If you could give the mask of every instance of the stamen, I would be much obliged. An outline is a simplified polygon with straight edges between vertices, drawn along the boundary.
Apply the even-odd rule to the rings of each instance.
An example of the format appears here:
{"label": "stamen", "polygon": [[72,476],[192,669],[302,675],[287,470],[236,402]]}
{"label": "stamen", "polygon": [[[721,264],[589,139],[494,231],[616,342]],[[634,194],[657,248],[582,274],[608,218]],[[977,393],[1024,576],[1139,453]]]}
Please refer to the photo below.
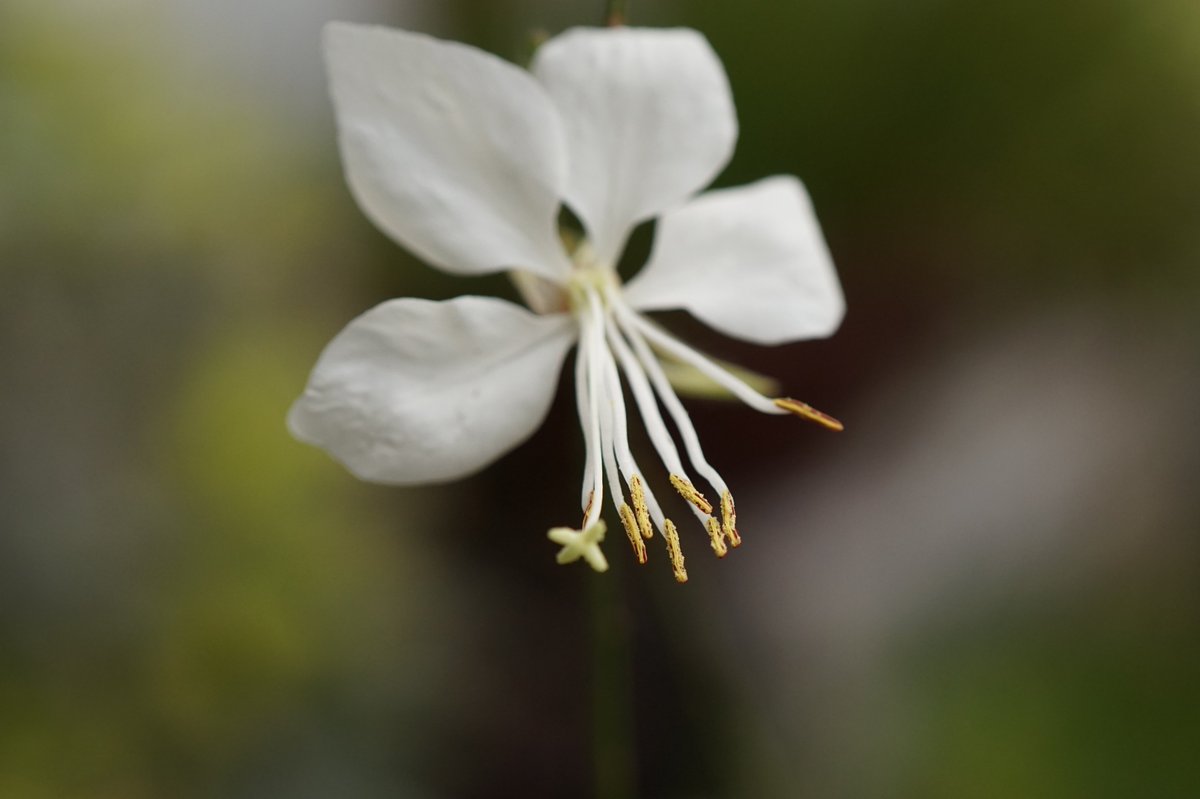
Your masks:
{"label": "stamen", "polygon": [[[652,444],[669,472],[682,473],[683,469],[677,450],[658,409],[651,386],[634,355],[614,327],[610,326],[606,331],[611,350],[615,353],[627,378]],[[609,295],[611,305],[613,295]]]}
{"label": "stamen", "polygon": [[590,512],[594,498],[594,482],[592,472],[593,465],[592,454],[595,444],[592,437],[591,418],[591,410],[589,402],[588,370],[588,354],[590,348],[586,346],[586,327],[581,332],[579,345],[576,352],[575,362],[576,402],[580,425],[583,436],[585,452],[581,499],[581,505],[584,509],[585,522]]}
{"label": "stamen", "polygon": [[777,398],[772,401],[778,407],[807,420],[812,421],[828,429],[835,431],[841,431],[845,428],[840,421],[822,412],[803,402],[789,398]]}
{"label": "stamen", "polygon": [[665,537],[675,579],[680,583],[686,583],[688,578],[684,563],[684,558],[680,548],[679,537],[675,524],[669,519],[665,519],[663,532]]}
{"label": "stamen", "polygon": [[672,485],[683,498],[692,504],[705,515],[712,513],[713,509],[712,505],[704,496],[689,480],[677,474],[670,474],[669,479]]}
{"label": "stamen", "polygon": [[585,512],[582,529],[587,529],[599,520],[604,493],[603,482],[603,441],[601,435],[600,409],[597,374],[597,347],[603,348],[603,339],[596,339],[599,334],[587,316],[582,316],[579,347],[577,352],[576,373],[577,404],[584,436],[586,457],[583,491]]}
{"label": "stamen", "polygon": [[[655,449],[669,473],[687,478],[677,450],[660,412],[651,383],[636,357],[623,337],[619,323],[614,317],[615,324],[606,327],[610,354],[615,354],[625,374],[637,406]],[[647,486],[646,498],[651,516],[661,530],[663,516]],[[701,523],[711,510],[706,511],[693,503],[692,509]],[[719,491],[726,490],[723,483],[715,482],[714,486]],[[644,348],[644,341],[630,338]],[[613,295],[609,294],[610,308],[613,307]],[[704,472],[705,476],[712,480],[709,473]],[[706,468],[703,463],[697,468]]]}
{"label": "stamen", "polygon": [[[607,423],[602,430],[602,436],[606,437],[619,469],[630,489],[635,521],[642,537],[648,540],[654,537],[654,522],[661,529],[664,516],[651,490],[642,480],[628,443],[627,414],[619,373],[610,348],[604,346],[604,340],[600,339],[600,350],[591,357],[599,357],[605,378],[605,396],[611,413],[602,420]],[[610,325],[599,307],[599,303],[593,300],[593,317],[596,323],[611,333]],[[623,502],[623,497],[620,493],[619,481],[615,481],[613,487],[614,503]],[[609,457],[605,462],[611,477],[615,477],[617,469],[613,468]]]}
{"label": "stamen", "polygon": [[[658,360],[637,330],[631,327],[625,319],[625,313],[613,300],[609,301],[619,310],[617,320],[632,344],[637,356],[632,365],[644,383],[649,380],[672,418],[684,443],[689,458],[696,469],[709,483],[720,496],[729,491],[727,485],[705,457],[698,436],[686,410],[671,386]],[[711,504],[707,511],[697,510],[702,522],[707,525],[705,517],[711,513]],[[614,339],[614,331],[608,330],[610,341]],[[624,347],[624,342],[616,335],[616,339]],[[641,371],[638,361],[646,371]]]}
{"label": "stamen", "polygon": [[633,512],[628,505],[623,503],[618,510],[621,521],[639,564],[645,564],[648,560],[646,547]]}
{"label": "stamen", "polygon": [[[614,453],[613,436],[613,421],[611,412],[602,412],[601,419],[601,445],[603,449],[603,467],[608,479],[611,502],[617,507],[625,502],[621,486],[621,480]],[[611,411],[612,405],[610,397],[602,411]]]}
{"label": "stamen", "polygon": [[[594,318],[589,325],[585,315],[581,320],[580,349],[587,348],[589,352],[586,359],[587,401],[588,450],[589,466],[587,472],[592,478],[593,499],[583,525],[585,529],[599,522],[604,493],[603,478],[606,443],[604,436],[600,400],[601,381],[603,374],[600,359],[605,350],[601,319],[599,329]],[[599,300],[593,289],[586,291],[591,301],[594,315],[599,306]]]}
{"label": "stamen", "polygon": [[708,531],[712,548],[717,557],[721,558],[725,557],[728,551],[724,539],[721,525],[715,517],[710,516],[706,522],[706,527]]}
{"label": "stamen", "polygon": [[712,362],[709,358],[647,321],[620,300],[613,301],[610,294],[610,304],[615,307],[622,323],[629,329],[633,329],[671,356],[691,365],[751,407],[764,413],[777,414],[782,410],[774,406],[772,400],[760,394],[744,382]]}
{"label": "stamen", "polygon": [[726,491],[722,496],[721,504],[722,518],[722,531],[732,547],[739,547],[742,541],[736,527],[736,513],[731,492]]}
{"label": "stamen", "polygon": [[589,490],[586,504],[583,511],[583,522],[581,525],[581,529],[587,526],[586,523],[589,516],[590,516],[593,505],[595,494],[594,490]]}
{"label": "stamen", "polygon": [[629,483],[632,498],[638,527],[643,537],[648,540],[653,537],[653,529],[650,521],[650,517],[642,482],[639,476],[634,474]]}

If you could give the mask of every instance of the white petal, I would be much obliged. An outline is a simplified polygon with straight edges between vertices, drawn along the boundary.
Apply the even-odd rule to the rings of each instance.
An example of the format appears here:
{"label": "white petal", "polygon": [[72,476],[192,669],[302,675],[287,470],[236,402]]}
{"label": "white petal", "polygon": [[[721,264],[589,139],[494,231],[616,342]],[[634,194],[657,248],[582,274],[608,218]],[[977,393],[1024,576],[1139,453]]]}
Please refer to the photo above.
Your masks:
{"label": "white petal", "polygon": [[287,424],[298,439],[324,448],[362,479],[396,485],[450,480],[478,470],[528,437],[540,424],[551,403],[564,356],[575,339],[569,316],[537,316],[513,304],[493,298],[461,297],[444,303],[406,297],[386,302],[357,318],[336,336],[321,355],[304,392],[291,409]]}
{"label": "white petal", "polygon": [[541,87],[523,70],[475,48],[403,31],[333,22],[325,30],[325,52],[348,182],[363,211],[384,231],[431,264],[456,273],[479,273],[519,267],[560,280],[570,266],[557,236],[558,209],[566,174],[565,145],[557,113]]}
{"label": "white petal", "polygon": [[734,337],[766,345],[830,335],[838,326],[845,312],[843,293],[809,198],[800,180],[782,175],[739,188],[709,192],[659,219],[652,254],[646,266],[625,288],[624,296],[630,305],[640,310],[685,309],[717,330]]}
{"label": "white petal", "polygon": [[611,263],[618,257],[632,226],[680,203],[710,182],[727,163],[737,138],[737,123],[728,81],[720,61],[702,34],[686,29],[576,29],[550,40],[539,49],[531,70],[547,89],[560,112],[568,140],[570,171],[565,198],[587,227],[600,260]]}

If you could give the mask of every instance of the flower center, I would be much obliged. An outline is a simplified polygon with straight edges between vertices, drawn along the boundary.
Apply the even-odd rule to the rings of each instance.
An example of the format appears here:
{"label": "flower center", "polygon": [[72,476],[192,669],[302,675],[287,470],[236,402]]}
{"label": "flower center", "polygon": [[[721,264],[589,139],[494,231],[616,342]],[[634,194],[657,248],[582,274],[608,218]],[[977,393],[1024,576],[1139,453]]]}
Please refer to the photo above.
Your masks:
{"label": "flower center", "polygon": [[620,280],[614,268],[597,260],[594,251],[585,240],[572,253],[573,268],[567,282],[566,290],[568,305],[572,313],[578,318],[590,310],[589,294],[594,293],[600,300],[602,305],[607,308],[609,292],[620,287]]}

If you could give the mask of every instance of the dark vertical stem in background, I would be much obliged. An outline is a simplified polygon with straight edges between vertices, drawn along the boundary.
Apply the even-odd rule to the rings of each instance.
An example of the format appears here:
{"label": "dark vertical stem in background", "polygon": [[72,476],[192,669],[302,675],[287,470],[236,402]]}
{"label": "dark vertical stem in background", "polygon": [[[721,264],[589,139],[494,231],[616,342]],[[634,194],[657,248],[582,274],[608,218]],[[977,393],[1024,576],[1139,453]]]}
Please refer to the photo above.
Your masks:
{"label": "dark vertical stem in background", "polygon": [[621,575],[611,572],[589,575],[589,598],[592,639],[592,739],[595,799],[628,799],[637,795],[631,657],[625,609],[618,583]]}
{"label": "dark vertical stem in background", "polygon": [[628,17],[628,0],[608,0],[607,7],[606,21],[607,25],[612,27],[625,25]]}
{"label": "dark vertical stem in background", "polygon": [[[619,574],[590,574],[590,601],[592,618],[593,666],[593,693],[592,700],[594,799],[623,799],[636,796],[636,766],[631,661],[627,626],[617,584]],[[628,16],[628,0],[606,0],[606,24],[610,27],[625,26]]]}

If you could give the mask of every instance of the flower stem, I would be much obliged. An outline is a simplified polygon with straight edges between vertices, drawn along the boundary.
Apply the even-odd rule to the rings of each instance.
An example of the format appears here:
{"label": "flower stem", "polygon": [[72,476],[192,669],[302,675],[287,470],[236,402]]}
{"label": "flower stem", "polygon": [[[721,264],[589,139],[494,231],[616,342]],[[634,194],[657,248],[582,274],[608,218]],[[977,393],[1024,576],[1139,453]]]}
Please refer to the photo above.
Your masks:
{"label": "flower stem", "polygon": [[595,799],[627,799],[636,795],[632,682],[627,623],[617,584],[620,575],[610,573],[590,575],[589,597],[592,639],[592,741]]}
{"label": "flower stem", "polygon": [[625,25],[628,17],[628,0],[607,0],[607,13],[606,17],[608,26],[613,27],[621,26]]}

